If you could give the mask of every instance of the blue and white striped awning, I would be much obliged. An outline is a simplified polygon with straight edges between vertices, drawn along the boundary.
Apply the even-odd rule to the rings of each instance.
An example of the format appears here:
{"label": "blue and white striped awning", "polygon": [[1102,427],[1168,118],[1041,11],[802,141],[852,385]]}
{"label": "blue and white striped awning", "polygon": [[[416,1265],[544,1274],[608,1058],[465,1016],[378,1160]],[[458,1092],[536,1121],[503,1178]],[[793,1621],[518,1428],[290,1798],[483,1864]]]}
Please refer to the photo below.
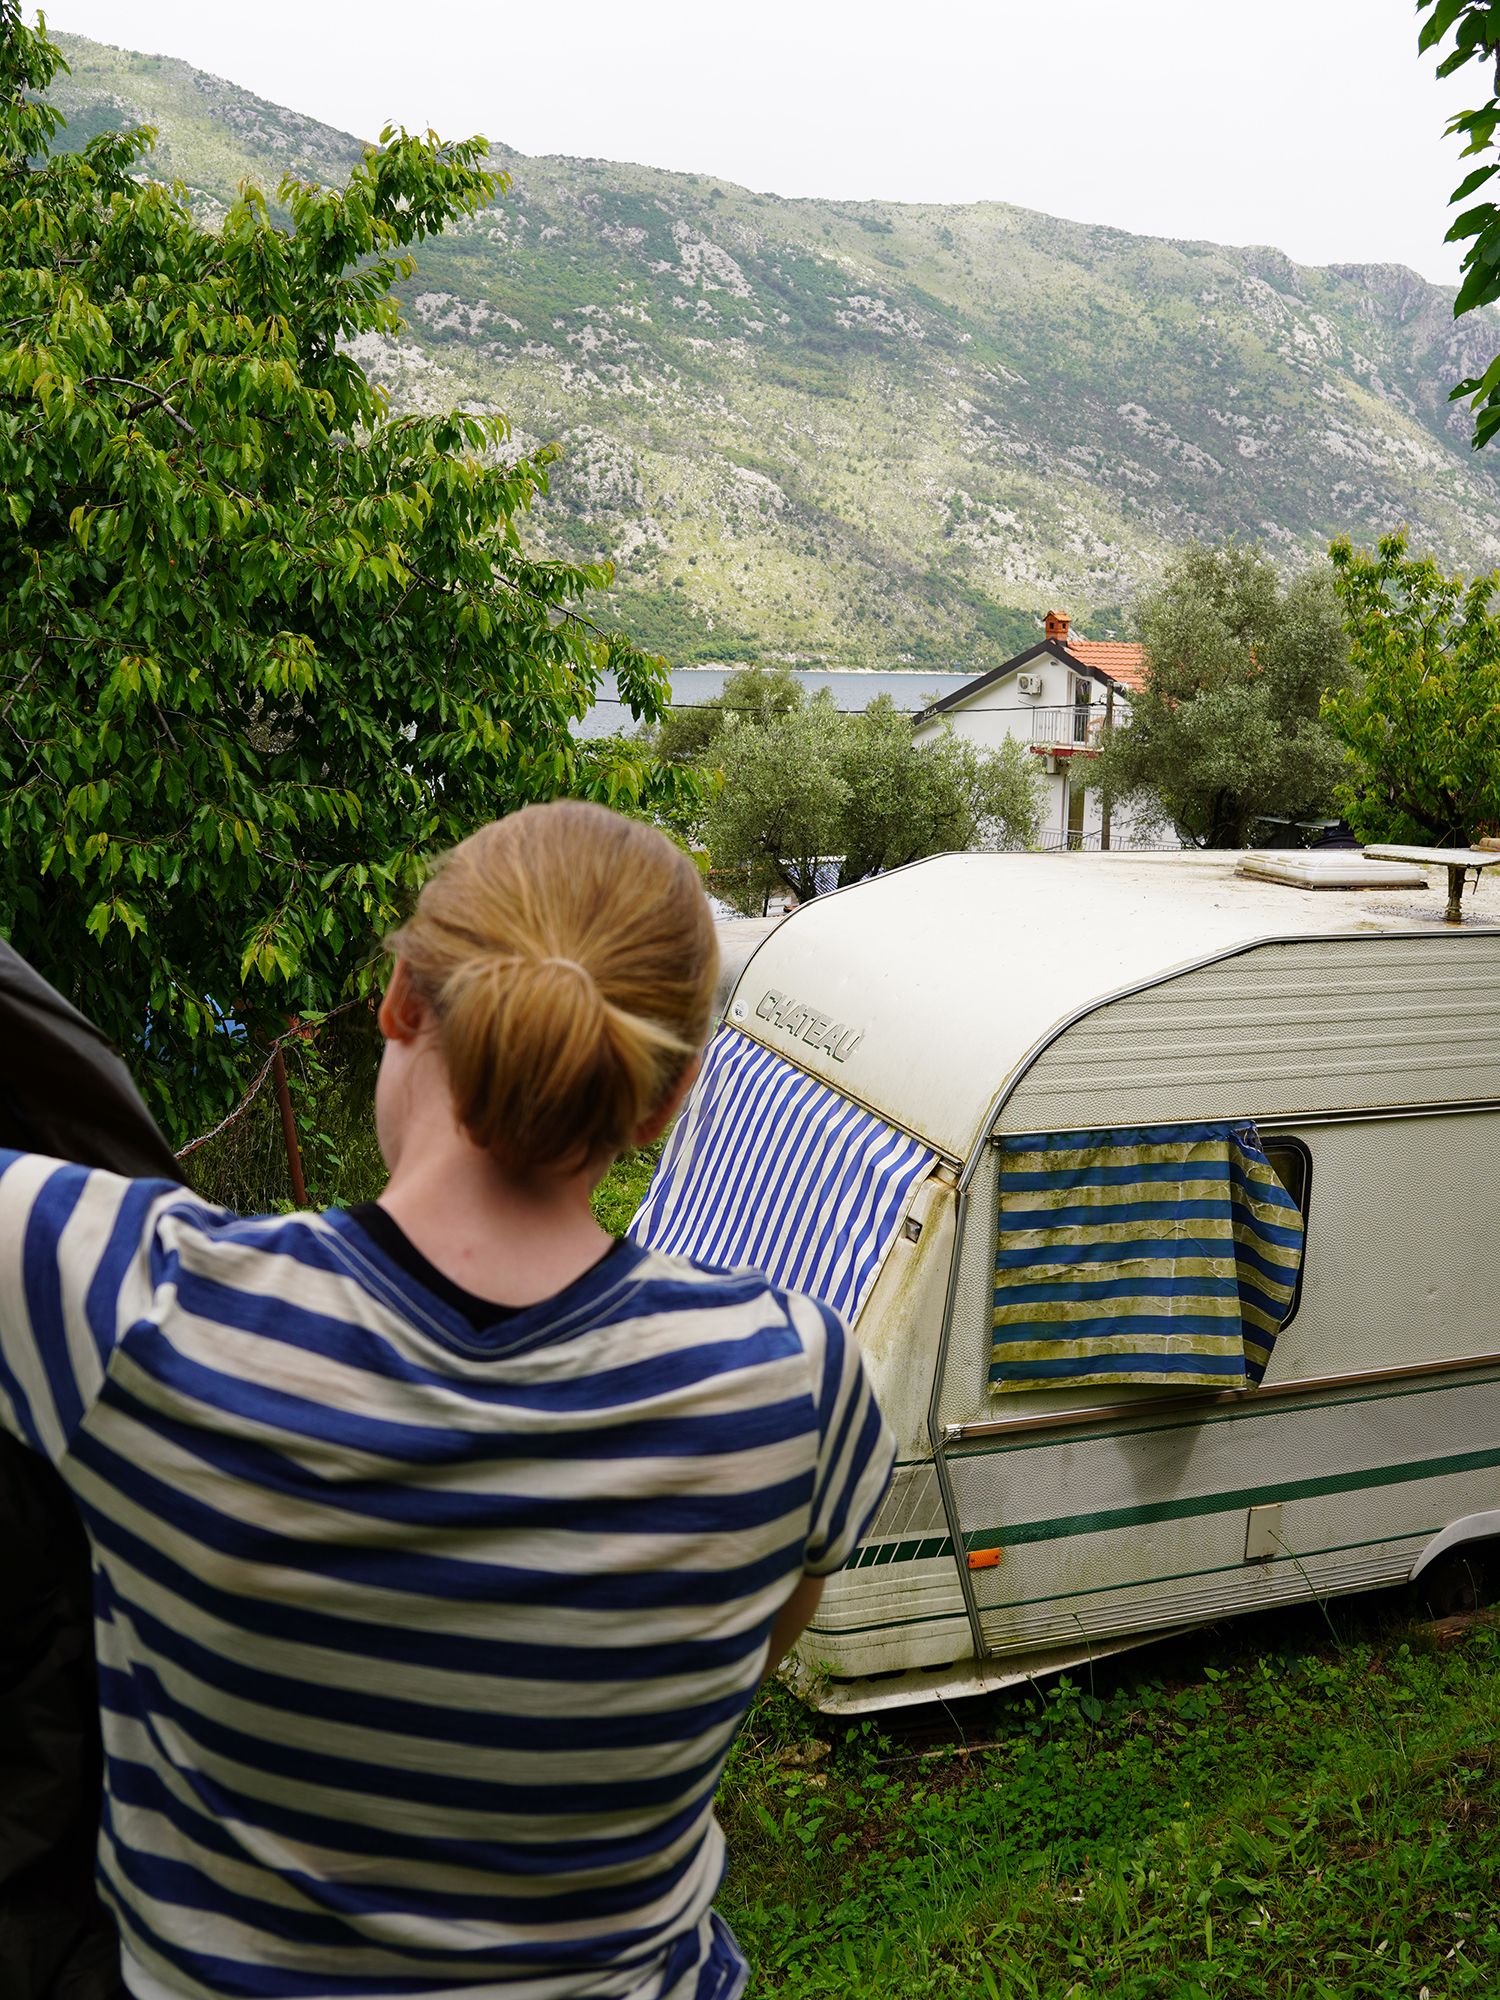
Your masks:
{"label": "blue and white striped awning", "polygon": [[932,1151],[734,1029],[724,1028],[710,1046],[700,1075],[628,1234],[645,1246],[722,1267],[758,1269],[778,1285],[812,1295],[852,1320],[863,1306],[914,1192],[936,1160]]}

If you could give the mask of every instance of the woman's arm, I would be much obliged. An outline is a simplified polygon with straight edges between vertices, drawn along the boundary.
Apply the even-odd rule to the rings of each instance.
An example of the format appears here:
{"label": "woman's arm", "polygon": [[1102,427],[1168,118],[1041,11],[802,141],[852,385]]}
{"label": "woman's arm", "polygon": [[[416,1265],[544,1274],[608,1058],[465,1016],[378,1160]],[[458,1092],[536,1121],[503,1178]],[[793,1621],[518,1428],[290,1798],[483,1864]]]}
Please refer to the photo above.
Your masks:
{"label": "woman's arm", "polygon": [[157,1211],[166,1204],[191,1199],[173,1182],[131,1180],[37,1155],[0,1149],[0,1427],[56,1463],[62,1458],[101,1389],[116,1340],[150,1305],[154,1288],[151,1250]]}
{"label": "woman's arm", "polygon": [[783,1659],[810,1622],[823,1595],[826,1579],[820,1576],[803,1575],[773,1624],[766,1664],[762,1678],[767,1679],[773,1676]]}

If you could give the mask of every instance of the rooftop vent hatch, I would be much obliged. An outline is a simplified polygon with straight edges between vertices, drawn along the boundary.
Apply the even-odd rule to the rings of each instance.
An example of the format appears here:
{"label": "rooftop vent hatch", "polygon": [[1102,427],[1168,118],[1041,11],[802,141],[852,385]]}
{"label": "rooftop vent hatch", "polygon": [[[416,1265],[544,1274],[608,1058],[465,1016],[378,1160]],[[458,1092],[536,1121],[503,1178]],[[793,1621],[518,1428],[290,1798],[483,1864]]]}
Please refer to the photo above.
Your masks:
{"label": "rooftop vent hatch", "polygon": [[1307,890],[1388,889],[1424,889],[1428,882],[1420,868],[1407,862],[1373,858],[1368,850],[1365,854],[1343,850],[1272,850],[1247,852],[1238,863],[1236,874]]}

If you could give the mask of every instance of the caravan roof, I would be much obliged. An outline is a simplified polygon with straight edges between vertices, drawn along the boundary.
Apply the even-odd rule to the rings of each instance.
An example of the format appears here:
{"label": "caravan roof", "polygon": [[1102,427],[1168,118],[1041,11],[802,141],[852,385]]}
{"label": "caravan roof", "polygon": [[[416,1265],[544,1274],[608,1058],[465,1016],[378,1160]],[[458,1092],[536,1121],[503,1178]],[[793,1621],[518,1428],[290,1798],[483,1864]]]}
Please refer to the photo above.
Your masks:
{"label": "caravan roof", "polygon": [[[968,854],[939,856],[812,902],[790,916],[760,945],[741,976],[729,1009],[729,1022],[957,1161],[968,1157],[1000,1088],[1050,1030],[1105,999],[1255,943],[1329,934],[1429,932],[1436,941],[1460,935],[1442,923],[1443,890],[1303,888],[1238,875],[1239,853],[1179,854]],[[1500,921],[1500,887],[1488,876],[1469,903],[1469,926],[1494,929]]]}

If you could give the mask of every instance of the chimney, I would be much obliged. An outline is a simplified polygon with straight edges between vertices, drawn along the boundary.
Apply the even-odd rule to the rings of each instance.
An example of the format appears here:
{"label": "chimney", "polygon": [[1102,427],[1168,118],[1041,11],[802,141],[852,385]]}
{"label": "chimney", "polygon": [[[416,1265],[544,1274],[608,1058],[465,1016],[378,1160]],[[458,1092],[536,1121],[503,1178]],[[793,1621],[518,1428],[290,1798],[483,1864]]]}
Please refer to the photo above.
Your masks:
{"label": "chimney", "polygon": [[1045,615],[1045,637],[1048,642],[1054,642],[1065,646],[1068,641],[1070,618],[1068,613],[1053,610]]}

